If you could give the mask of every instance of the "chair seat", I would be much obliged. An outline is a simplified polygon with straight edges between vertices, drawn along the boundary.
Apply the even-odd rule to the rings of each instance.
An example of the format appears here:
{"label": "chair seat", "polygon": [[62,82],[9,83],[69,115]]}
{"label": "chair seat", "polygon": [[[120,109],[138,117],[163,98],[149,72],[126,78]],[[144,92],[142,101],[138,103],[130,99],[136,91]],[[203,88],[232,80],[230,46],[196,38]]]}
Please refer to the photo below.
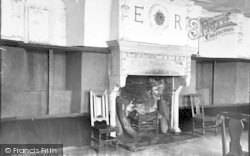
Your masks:
{"label": "chair seat", "polygon": [[215,117],[209,116],[205,116],[201,114],[199,115],[197,115],[193,117],[194,119],[201,120],[205,121],[206,122],[210,122],[208,121],[214,122],[215,121]]}
{"label": "chair seat", "polygon": [[117,132],[119,131],[119,127],[108,125],[100,125],[96,126],[91,127],[95,130],[97,130],[101,133]]}
{"label": "chair seat", "polygon": [[115,137],[110,136],[106,136],[103,140],[102,138],[100,139],[96,137],[91,137],[91,139],[97,142],[102,143],[107,143],[117,141],[117,138]]}

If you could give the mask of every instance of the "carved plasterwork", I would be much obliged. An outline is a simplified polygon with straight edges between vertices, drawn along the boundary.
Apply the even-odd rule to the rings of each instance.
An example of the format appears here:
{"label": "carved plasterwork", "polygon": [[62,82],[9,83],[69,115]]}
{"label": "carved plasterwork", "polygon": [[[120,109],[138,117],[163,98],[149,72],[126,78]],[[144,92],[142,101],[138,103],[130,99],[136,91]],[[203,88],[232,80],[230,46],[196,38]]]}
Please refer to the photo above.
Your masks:
{"label": "carved plasterwork", "polygon": [[189,38],[187,32],[188,31],[186,26],[187,24],[185,21],[188,16],[194,18],[200,16],[200,11],[199,7],[195,6],[193,1],[185,0],[177,0],[173,1],[167,0],[152,0],[148,1],[138,0],[120,0],[119,6],[119,24],[117,24],[117,29],[114,29],[115,33],[117,30],[119,34],[118,38],[114,38],[114,39],[135,41],[159,44],[179,45],[183,46],[187,45],[195,47],[194,43],[190,43]]}
{"label": "carved plasterwork", "polygon": [[239,24],[238,28],[239,26],[238,39],[238,43],[241,44],[243,39],[244,34],[243,31],[243,22],[239,22],[238,26]]}
{"label": "carved plasterwork", "polygon": [[153,5],[150,9],[148,14],[149,18],[150,27],[156,30],[160,31],[160,30],[162,31],[168,28],[169,26],[169,19],[170,19],[169,15],[169,11],[163,6],[158,4],[154,4],[156,5]]}
{"label": "carved plasterwork", "polygon": [[61,45],[66,45],[66,12],[64,4],[61,0],[52,0],[54,1],[48,0],[6,0],[2,2],[2,32],[1,36],[5,39],[16,40],[20,40],[27,43],[29,42],[34,43],[44,44]]}
{"label": "carved plasterwork", "polygon": [[13,33],[14,37],[18,37],[23,38],[23,30],[21,26],[20,28],[20,24],[23,24],[23,20],[24,4],[22,0],[11,0],[12,4],[12,14],[11,18],[12,16],[13,26]]}
{"label": "carved plasterwork", "polygon": [[199,36],[199,19],[197,18],[187,18],[187,23],[188,37],[192,40],[194,40],[198,38]]}
{"label": "carved plasterwork", "polygon": [[159,54],[154,54],[139,52],[133,53],[135,52],[122,52],[122,57],[121,61],[122,69],[122,73],[126,75],[169,75],[174,76],[185,75],[186,68],[188,57],[186,56],[177,55]]}
{"label": "carved plasterwork", "polygon": [[138,75],[159,76],[182,76],[189,77],[191,68],[191,55],[197,52],[197,48],[184,47],[178,46],[172,46],[152,44],[135,42],[127,41],[109,41],[108,44],[111,50],[111,56],[110,79],[110,86],[117,85],[121,87],[125,86],[126,79],[127,75]]}
{"label": "carved plasterwork", "polygon": [[128,39],[130,27],[129,24],[130,14],[129,16],[131,8],[130,7],[130,0],[121,0],[121,8],[120,6],[121,12],[121,30],[123,39]]}
{"label": "carved plasterwork", "polygon": [[24,28],[22,27],[24,24],[24,0],[4,0],[6,1],[1,1],[1,7],[2,5],[1,14],[1,37],[5,39],[18,40],[24,40]]}
{"label": "carved plasterwork", "polygon": [[121,11],[122,15],[121,16],[121,20],[123,20],[127,18],[129,18],[130,6],[129,7],[130,0],[122,0],[121,3],[122,1],[121,6]]}

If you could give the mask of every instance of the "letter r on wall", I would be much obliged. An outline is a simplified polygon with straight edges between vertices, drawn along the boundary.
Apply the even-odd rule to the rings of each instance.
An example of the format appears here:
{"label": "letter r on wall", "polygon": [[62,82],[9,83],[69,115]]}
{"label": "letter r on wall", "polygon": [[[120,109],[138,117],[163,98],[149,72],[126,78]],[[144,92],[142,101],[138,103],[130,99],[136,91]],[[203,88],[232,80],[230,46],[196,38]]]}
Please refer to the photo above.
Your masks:
{"label": "letter r on wall", "polygon": [[180,29],[182,29],[180,24],[181,18],[179,15],[175,14],[175,30],[176,28],[177,22],[178,24]]}

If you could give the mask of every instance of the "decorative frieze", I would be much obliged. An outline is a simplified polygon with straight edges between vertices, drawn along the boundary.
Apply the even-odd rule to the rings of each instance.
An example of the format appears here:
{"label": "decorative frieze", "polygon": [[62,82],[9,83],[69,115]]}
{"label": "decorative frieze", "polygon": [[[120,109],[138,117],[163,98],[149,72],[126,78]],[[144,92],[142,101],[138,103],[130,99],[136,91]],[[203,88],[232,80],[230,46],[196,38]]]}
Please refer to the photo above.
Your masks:
{"label": "decorative frieze", "polygon": [[186,45],[196,47],[198,42],[193,40],[188,37],[189,28],[187,28],[188,22],[186,19],[191,18],[196,18],[200,16],[201,8],[200,6],[195,6],[193,1],[185,0],[169,1],[171,0],[120,0],[117,6],[119,11],[117,11],[119,22],[118,26],[116,20],[111,25],[117,28],[111,29],[118,33],[117,38],[111,38],[116,40],[124,39],[132,41],[145,42],[150,43],[163,44],[184,46]]}
{"label": "decorative frieze", "polygon": [[174,55],[164,54],[154,54],[139,52],[121,52],[122,54],[122,58],[131,58],[146,59],[153,59],[151,58],[160,59],[171,60],[176,61],[180,61],[191,57],[189,56]]}
{"label": "decorative frieze", "polygon": [[187,62],[190,57],[177,55],[159,54],[140,53],[126,52],[122,52],[122,57],[121,61],[122,69],[122,73],[126,75],[169,75],[174,76],[185,75],[186,68]]}
{"label": "decorative frieze", "polygon": [[[195,54],[197,50],[196,48],[185,47],[175,46],[170,46],[154,44],[142,43],[127,41],[112,41],[108,42],[110,47],[113,67],[111,64],[111,75],[116,75],[115,77],[119,75],[126,78],[127,75],[138,75],[171,76],[182,76],[186,75],[186,76],[190,75],[190,69],[191,56],[193,53]],[[119,79],[119,82],[125,82],[125,80]]]}

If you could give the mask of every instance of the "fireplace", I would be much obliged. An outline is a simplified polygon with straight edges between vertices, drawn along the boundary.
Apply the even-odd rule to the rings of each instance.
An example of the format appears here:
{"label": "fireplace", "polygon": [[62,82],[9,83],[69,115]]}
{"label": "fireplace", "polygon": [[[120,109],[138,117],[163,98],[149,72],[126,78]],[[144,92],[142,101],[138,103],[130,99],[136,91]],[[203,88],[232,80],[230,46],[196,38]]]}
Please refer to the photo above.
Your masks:
{"label": "fireplace", "polygon": [[[130,136],[135,137],[139,136],[143,132],[148,133],[148,130],[154,130],[156,135],[158,134],[159,123],[160,127],[162,133],[166,133],[170,124],[171,115],[170,111],[171,111],[172,83],[172,77],[168,76],[135,76],[129,75],[126,80],[126,86],[120,89],[120,95],[116,99],[116,109],[118,118],[122,128],[122,132]],[[181,77],[176,77],[177,80],[180,80]],[[138,126],[140,122],[142,126]]]}
{"label": "fireplace", "polygon": [[[153,94],[153,83],[159,84],[164,86],[162,91],[159,95],[154,95],[155,100],[162,98],[166,101],[165,103],[171,108],[169,113],[165,114],[171,116],[167,119],[169,120],[168,129],[175,133],[181,132],[179,126],[179,94],[183,86],[189,85],[191,65],[191,55],[197,52],[197,48],[186,47],[182,46],[171,46],[138,42],[119,40],[109,41],[108,44],[111,51],[110,60],[110,115],[111,124],[121,126],[120,121],[116,115],[119,108],[116,108],[117,97],[124,96],[130,88],[129,98],[131,98],[132,103],[140,103],[143,99],[147,92]],[[138,90],[141,86],[141,90],[134,93],[135,89],[130,87],[134,85],[138,85]],[[150,104],[153,108],[154,103]],[[141,93],[142,97],[138,97]]]}

